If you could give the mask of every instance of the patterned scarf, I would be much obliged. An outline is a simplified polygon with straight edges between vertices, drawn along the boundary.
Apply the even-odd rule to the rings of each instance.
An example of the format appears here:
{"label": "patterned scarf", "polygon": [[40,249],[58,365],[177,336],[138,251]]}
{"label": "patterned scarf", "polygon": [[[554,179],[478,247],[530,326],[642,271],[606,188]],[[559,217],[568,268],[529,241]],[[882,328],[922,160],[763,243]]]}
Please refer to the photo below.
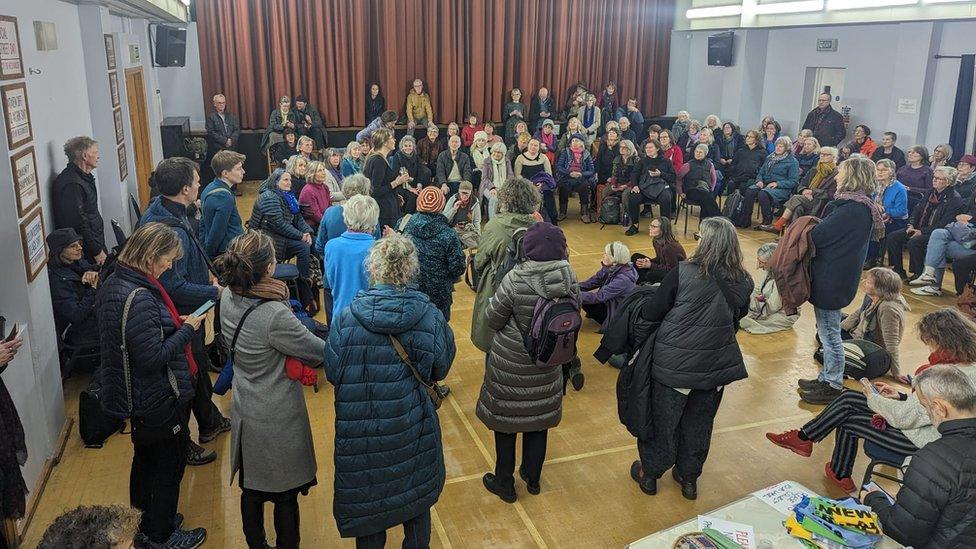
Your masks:
{"label": "patterned scarf", "polygon": [[768,155],[765,161],[764,166],[767,170],[775,164],[791,155],[791,151],[787,150],[780,154],[775,153],[775,149],[774,152]]}
{"label": "patterned scarf", "polygon": [[298,201],[295,197],[293,193],[289,191],[284,191],[279,188],[274,189],[280,197],[281,196],[285,201],[290,211],[293,215],[298,213],[300,211],[300,207]]}
{"label": "patterned scarf", "polygon": [[[287,302],[289,298],[289,291],[285,282],[269,277],[265,277],[243,294],[249,297],[251,297],[276,301],[283,301]],[[235,293],[238,293],[235,288]]]}
{"label": "patterned scarf", "polygon": [[837,192],[834,197],[834,200],[848,200],[860,203],[866,206],[870,209],[873,222],[871,241],[878,241],[885,236],[885,227],[881,212],[876,202],[862,191],[846,191],[844,192]]}

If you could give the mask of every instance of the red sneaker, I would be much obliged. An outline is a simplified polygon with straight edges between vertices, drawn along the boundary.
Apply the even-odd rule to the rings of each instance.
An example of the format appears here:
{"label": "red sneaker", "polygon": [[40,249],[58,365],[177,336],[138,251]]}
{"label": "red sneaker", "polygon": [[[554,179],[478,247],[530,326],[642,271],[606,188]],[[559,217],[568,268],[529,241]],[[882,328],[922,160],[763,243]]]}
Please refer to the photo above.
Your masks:
{"label": "red sneaker", "polygon": [[766,437],[773,443],[780,447],[788,449],[799,455],[806,457],[810,457],[812,453],[813,442],[808,440],[801,440],[798,435],[800,431],[793,429],[780,434],[772,433],[766,433]]}
{"label": "red sneaker", "polygon": [[825,475],[832,483],[848,493],[853,493],[856,489],[854,482],[850,477],[841,478],[837,478],[831,467],[831,462],[827,462],[825,465]]}

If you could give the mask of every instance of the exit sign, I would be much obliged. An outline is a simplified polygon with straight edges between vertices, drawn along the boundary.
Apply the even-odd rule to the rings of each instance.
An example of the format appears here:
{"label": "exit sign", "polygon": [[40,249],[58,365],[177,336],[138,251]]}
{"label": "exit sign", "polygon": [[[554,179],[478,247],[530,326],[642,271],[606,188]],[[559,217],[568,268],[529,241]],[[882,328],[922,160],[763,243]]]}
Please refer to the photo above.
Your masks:
{"label": "exit sign", "polygon": [[819,52],[837,52],[838,39],[818,39],[817,41],[816,50]]}

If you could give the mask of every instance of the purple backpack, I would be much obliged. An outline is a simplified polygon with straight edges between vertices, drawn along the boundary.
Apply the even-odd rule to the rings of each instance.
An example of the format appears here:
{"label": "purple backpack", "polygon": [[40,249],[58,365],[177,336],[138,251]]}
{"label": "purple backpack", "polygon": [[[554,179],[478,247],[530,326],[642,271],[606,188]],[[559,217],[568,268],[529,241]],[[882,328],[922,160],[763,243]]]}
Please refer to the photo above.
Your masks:
{"label": "purple backpack", "polygon": [[552,299],[539,297],[536,303],[529,328],[523,331],[523,343],[529,355],[538,367],[553,367],[572,362],[577,356],[576,342],[582,323],[579,301],[571,297],[563,297]]}

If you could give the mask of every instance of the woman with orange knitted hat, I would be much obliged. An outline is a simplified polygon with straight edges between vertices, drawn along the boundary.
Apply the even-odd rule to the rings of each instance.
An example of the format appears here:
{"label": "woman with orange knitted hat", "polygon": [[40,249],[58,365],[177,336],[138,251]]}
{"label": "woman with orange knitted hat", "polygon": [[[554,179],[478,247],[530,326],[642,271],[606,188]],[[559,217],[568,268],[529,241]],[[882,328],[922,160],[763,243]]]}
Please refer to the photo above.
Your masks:
{"label": "woman with orange knitted hat", "polygon": [[427,295],[435,306],[442,311],[445,320],[449,320],[454,284],[465,271],[465,258],[461,241],[442,212],[445,205],[445,198],[441,189],[435,186],[423,188],[417,198],[417,211],[405,225],[403,232],[412,239],[417,250],[420,269],[418,280],[419,290]]}

